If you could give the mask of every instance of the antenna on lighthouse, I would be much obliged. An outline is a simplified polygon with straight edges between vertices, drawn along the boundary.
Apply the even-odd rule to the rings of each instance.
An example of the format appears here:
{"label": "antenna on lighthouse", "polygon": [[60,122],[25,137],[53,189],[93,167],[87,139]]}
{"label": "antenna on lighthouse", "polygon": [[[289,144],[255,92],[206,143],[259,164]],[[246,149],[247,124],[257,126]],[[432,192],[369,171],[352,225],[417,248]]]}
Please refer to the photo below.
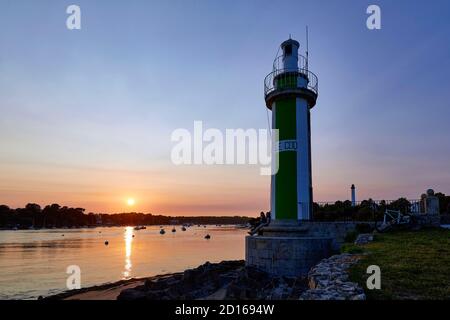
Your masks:
{"label": "antenna on lighthouse", "polygon": [[309,36],[308,27],[306,24],[306,71],[310,70],[309,69]]}

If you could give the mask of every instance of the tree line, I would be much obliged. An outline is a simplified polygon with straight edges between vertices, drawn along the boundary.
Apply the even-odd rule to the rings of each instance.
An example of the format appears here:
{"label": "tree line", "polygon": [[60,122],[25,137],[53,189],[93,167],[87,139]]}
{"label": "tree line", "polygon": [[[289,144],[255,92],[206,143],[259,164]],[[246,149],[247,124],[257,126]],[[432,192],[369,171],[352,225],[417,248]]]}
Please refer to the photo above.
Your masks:
{"label": "tree line", "polygon": [[22,229],[37,228],[87,227],[102,226],[125,226],[148,225],[187,224],[187,223],[198,224],[245,224],[249,221],[249,217],[235,216],[195,216],[191,217],[181,216],[169,216],[139,213],[133,212],[128,213],[106,214],[95,214],[91,212],[86,214],[84,208],[73,208],[56,204],[47,205],[42,209],[40,205],[33,203],[29,203],[23,208],[12,209],[5,205],[0,205],[0,228],[18,228]]}

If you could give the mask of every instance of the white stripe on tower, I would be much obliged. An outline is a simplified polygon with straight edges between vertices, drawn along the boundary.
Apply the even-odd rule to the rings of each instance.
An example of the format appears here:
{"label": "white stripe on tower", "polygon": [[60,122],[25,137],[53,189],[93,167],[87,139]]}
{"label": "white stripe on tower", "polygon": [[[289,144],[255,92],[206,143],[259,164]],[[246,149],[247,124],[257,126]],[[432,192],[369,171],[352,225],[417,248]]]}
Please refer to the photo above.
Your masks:
{"label": "white stripe on tower", "polygon": [[306,99],[296,98],[296,111],[297,157],[297,191],[298,211],[297,216],[299,220],[309,220],[310,192],[309,188],[310,184],[309,165],[310,167],[309,156],[309,145],[308,120],[308,105]]}

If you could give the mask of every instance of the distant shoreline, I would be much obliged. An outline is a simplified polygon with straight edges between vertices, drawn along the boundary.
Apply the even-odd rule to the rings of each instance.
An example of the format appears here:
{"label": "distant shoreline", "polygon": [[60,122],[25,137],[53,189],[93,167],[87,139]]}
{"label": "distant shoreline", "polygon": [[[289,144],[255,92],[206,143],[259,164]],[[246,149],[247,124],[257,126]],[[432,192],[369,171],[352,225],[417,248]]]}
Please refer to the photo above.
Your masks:
{"label": "distant shoreline", "polygon": [[[31,231],[46,230],[44,231],[51,230],[68,230],[87,229],[106,228],[129,227],[135,227],[142,226],[146,227],[161,226],[182,226],[185,224],[162,224],[140,225],[135,225],[126,224],[122,225],[110,225],[88,226],[66,227],[40,228],[25,228],[17,227],[19,228],[9,227],[6,228],[1,226],[0,231]],[[203,224],[192,224],[195,226],[218,226],[216,227],[225,226],[234,226],[238,228],[248,228],[248,227],[238,223],[223,223],[219,224],[211,223],[207,223]]]}

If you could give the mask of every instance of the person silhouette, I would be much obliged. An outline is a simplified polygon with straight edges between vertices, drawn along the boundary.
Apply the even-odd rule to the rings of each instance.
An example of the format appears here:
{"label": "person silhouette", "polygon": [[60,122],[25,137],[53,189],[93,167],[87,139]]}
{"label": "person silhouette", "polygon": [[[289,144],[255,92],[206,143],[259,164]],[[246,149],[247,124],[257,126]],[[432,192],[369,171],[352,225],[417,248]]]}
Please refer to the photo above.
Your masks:
{"label": "person silhouette", "polygon": [[251,235],[253,235],[259,232],[261,229],[262,228],[269,225],[271,219],[271,215],[268,211],[265,215],[263,211],[262,213],[261,211],[259,220],[259,225],[258,225],[254,228],[248,232]]}

